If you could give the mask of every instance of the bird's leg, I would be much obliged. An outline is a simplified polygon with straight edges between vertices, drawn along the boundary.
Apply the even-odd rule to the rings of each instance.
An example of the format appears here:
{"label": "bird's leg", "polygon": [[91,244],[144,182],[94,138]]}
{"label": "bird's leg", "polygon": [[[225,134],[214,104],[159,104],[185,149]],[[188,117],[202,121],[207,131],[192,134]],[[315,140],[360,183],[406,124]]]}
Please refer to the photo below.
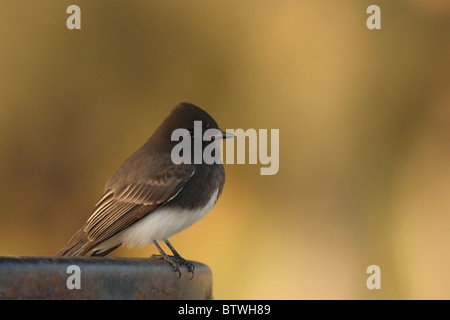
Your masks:
{"label": "bird's leg", "polygon": [[179,269],[179,267],[180,263],[179,263],[173,259],[175,257],[167,255],[159,245],[156,240],[153,240],[153,242],[157,248],[160,253],[160,255],[156,255],[154,254],[150,257],[153,258],[162,259],[168,262],[172,267],[174,272],[178,272],[179,274],[179,278],[181,278],[181,273]]}
{"label": "bird's leg", "polygon": [[181,256],[174,248],[167,239],[164,239],[164,241],[169,248],[172,252],[174,256],[172,257],[176,259],[178,265],[184,265],[187,267],[188,271],[192,273],[191,280],[194,276],[194,272],[195,266],[189,261],[181,257]]}

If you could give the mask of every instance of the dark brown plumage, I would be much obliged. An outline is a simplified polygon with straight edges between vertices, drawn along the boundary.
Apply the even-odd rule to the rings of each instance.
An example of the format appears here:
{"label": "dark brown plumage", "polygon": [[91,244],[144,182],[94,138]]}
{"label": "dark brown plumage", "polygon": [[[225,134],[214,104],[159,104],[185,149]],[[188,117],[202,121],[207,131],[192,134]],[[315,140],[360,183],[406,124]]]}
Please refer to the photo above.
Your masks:
{"label": "dark brown plumage", "polygon": [[[183,128],[192,132],[194,121],[202,121],[203,129],[219,127],[211,116],[198,107],[189,103],[182,103],[177,106],[172,111],[143,146],[135,152],[115,171],[106,184],[104,194],[96,205],[92,214],[85,224],[70,240],[67,244],[58,254],[64,256],[105,255],[115,249],[122,244],[123,232],[149,215],[155,214],[160,208],[171,209],[182,209],[186,212],[194,211],[198,208],[208,208],[211,201],[215,202],[221,193],[225,178],[223,164],[174,164],[170,156],[172,148],[179,142],[171,140],[171,134],[175,129]],[[153,242],[166,239],[147,239]],[[197,194],[200,189],[201,195]]]}

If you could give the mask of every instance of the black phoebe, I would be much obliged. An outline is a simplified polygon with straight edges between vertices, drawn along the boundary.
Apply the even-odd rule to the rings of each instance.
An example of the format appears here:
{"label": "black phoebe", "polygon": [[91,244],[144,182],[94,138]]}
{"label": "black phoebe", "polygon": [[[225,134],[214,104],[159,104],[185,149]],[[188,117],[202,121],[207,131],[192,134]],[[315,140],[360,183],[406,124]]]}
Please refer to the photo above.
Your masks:
{"label": "black phoebe", "polygon": [[[180,141],[172,141],[172,133],[177,129],[184,129],[194,143],[194,121],[201,121],[202,133],[211,128],[219,132],[202,141],[202,151],[210,144],[234,136],[218,130],[218,124],[211,116],[200,108],[190,103],[180,103],[172,111],[142,147],[135,152],[115,171],[106,184],[104,194],[96,205],[93,213],[82,228],[72,237],[68,243],[57,255],[62,256],[104,256],[120,246],[125,245],[130,247],[143,246],[154,243],[161,254],[153,256],[168,261],[178,273],[180,265],[186,265],[193,277],[194,265],[182,258],[168,241],[169,238],[203,218],[214,206],[222,191],[225,179],[224,166],[220,163],[206,164],[205,161],[175,164],[171,156],[172,150]],[[173,252],[173,256],[168,256],[157,243],[162,239]],[[191,143],[193,152],[195,144]],[[194,151],[190,158],[194,159]]]}

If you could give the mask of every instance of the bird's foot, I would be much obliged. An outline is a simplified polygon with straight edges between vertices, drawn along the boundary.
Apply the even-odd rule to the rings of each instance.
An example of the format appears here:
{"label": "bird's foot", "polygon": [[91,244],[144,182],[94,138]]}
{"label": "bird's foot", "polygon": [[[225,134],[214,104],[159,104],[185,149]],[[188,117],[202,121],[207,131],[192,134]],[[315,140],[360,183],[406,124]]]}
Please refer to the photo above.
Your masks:
{"label": "bird's foot", "polygon": [[166,254],[155,255],[155,254],[150,257],[153,258],[162,259],[168,262],[172,267],[174,272],[178,272],[179,274],[179,278],[181,278],[181,275],[180,266],[184,265],[191,274],[191,280],[194,276],[194,274],[195,266],[191,262],[183,258],[179,255],[175,255],[171,256]]}

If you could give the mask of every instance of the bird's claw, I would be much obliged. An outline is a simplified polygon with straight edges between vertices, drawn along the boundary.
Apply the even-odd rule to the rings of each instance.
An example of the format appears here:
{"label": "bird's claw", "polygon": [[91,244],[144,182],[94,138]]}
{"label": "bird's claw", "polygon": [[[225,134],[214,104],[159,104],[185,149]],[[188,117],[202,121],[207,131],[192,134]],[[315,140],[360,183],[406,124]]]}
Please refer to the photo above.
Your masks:
{"label": "bird's claw", "polygon": [[194,273],[195,267],[191,262],[181,257],[182,256],[156,255],[155,254],[150,257],[153,258],[162,259],[168,262],[172,267],[174,272],[178,272],[179,276],[178,275],[179,280],[181,278],[181,274],[180,267],[182,265],[186,266],[187,270],[191,273],[191,277],[190,280],[194,277]]}

